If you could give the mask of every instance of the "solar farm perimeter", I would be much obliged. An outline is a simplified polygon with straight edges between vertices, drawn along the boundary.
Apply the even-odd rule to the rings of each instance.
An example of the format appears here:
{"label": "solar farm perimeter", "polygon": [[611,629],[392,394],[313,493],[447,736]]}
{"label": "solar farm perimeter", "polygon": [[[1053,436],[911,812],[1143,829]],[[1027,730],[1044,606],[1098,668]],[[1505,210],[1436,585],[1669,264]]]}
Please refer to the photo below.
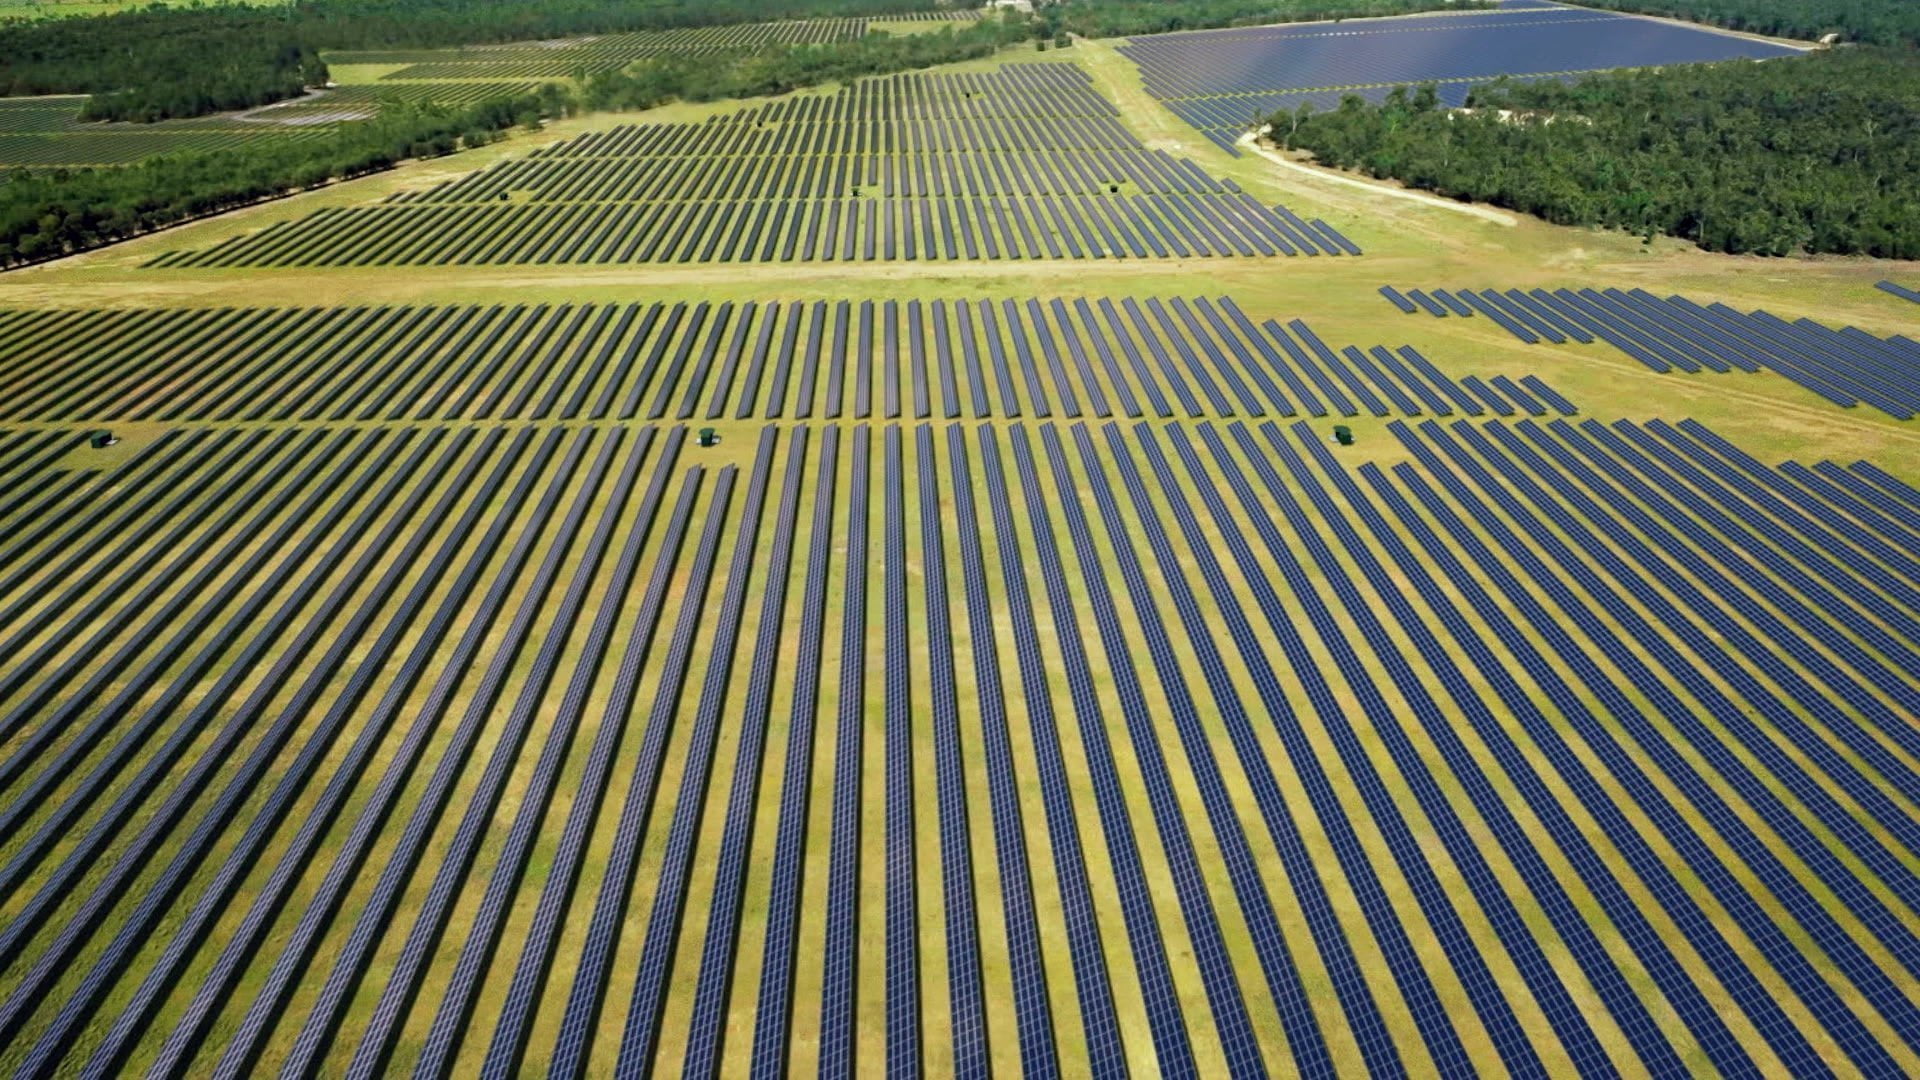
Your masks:
{"label": "solar farm perimeter", "polygon": [[[1909,267],[1751,261],[1522,221],[1507,224],[1228,153],[1134,44],[1088,43],[758,101],[591,117],[0,278],[0,1068],[19,1076],[592,1075],[1911,1075],[1920,1069],[1920,394]],[[1624,40],[1763,45],[1666,24],[1557,8],[1344,25],[1312,82],[1433,77],[1373,44],[1534,19],[1592,44],[1550,57],[1554,72],[1613,63]],[[1333,27],[1152,38],[1286,46]],[[460,53],[474,80],[539,78]]]}

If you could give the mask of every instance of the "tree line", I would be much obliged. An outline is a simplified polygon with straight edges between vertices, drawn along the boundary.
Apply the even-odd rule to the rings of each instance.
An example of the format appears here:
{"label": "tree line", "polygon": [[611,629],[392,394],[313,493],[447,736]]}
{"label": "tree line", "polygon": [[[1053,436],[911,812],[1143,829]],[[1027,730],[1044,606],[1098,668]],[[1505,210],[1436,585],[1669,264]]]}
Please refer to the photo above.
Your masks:
{"label": "tree line", "polygon": [[118,168],[10,170],[0,174],[0,266],[10,266],[73,253],[187,220],[335,180],[370,174],[410,158],[435,156],[495,141],[505,129],[568,113],[576,105],[564,89],[551,85],[535,93],[492,100],[461,108],[422,105],[391,105],[372,120],[342,126],[321,139],[258,140],[231,149],[165,154]]}
{"label": "tree line", "polygon": [[1601,73],[1572,82],[1494,83],[1474,90],[1464,111],[1440,109],[1433,88],[1398,89],[1376,107],[1349,95],[1336,111],[1285,113],[1273,117],[1273,136],[1287,146],[1311,151],[1321,163],[1392,178],[1451,197],[1495,204],[1558,222],[1680,237],[1711,251],[1741,254],[1836,253],[1920,259],[1920,58],[1909,50],[1848,48],[1792,59]]}
{"label": "tree line", "polygon": [[1920,4],[1910,0],[1581,0],[1591,6],[1719,25],[1744,32],[1814,41],[1830,33],[1839,34],[1844,41],[1884,45],[1920,45]]}

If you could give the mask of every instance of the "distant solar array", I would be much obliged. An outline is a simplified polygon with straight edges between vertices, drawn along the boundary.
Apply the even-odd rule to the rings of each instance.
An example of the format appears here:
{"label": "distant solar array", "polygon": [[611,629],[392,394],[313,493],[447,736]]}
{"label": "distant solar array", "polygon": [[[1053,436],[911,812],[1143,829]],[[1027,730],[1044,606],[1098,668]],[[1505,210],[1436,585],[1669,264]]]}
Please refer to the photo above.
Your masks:
{"label": "distant solar array", "polygon": [[686,429],[596,424],[176,427],[100,485],[40,492],[0,540],[0,792],[7,846],[0,1041],[23,1074],[463,1073],[494,1076],[894,1070],[1198,1076],[1205,1061],[1242,1075],[1905,1074],[1920,1054],[1916,785],[1920,492],[1865,464],[1766,465],[1695,422],[1393,421],[1395,464],[1349,463],[1311,425],[1233,422],[767,426],[727,464],[703,462]]}
{"label": "distant solar array", "polygon": [[51,96],[0,99],[0,166],[123,165],[162,153],[224,149],[267,138],[314,138],[323,133],[319,130],[247,121],[224,116],[165,121],[151,124],[106,124],[81,122],[79,115],[84,96]]}
{"label": "distant solar array", "polygon": [[268,106],[246,114],[256,122],[288,117],[300,113],[331,112],[342,110],[368,110],[386,101],[414,104],[427,102],[451,105],[471,105],[488,99],[518,96],[534,92],[543,84],[539,80],[517,81],[475,81],[399,82],[353,85],[333,88],[321,93]]}
{"label": "distant solar array", "polygon": [[50,421],[557,419],[1093,417],[1386,416],[1572,415],[1576,407],[1537,377],[1451,378],[1415,349],[1329,345],[1302,320],[1253,322],[1230,298],[1118,299],[729,302],[95,311],[43,310],[0,317],[0,378],[9,386],[0,419]]}
{"label": "distant solar array", "polygon": [[816,261],[1245,257],[1360,254],[1358,247],[1326,223],[1262,204],[1230,182],[1211,178],[1191,162],[1143,147],[1078,66],[1012,63],[988,74],[906,74],[860,81],[834,94],[801,96],[692,124],[631,125],[581,135],[522,158],[377,205],[329,208],[196,252],[168,252],[150,266],[435,265],[491,263],[713,263]]}
{"label": "distant solar array", "polygon": [[1423,310],[1438,317],[1482,314],[1527,344],[1606,341],[1658,372],[1774,371],[1843,408],[1867,404],[1901,420],[1920,414],[1920,342],[1901,334],[1881,339],[1849,325],[1836,330],[1804,317],[1788,322],[1763,310],[1743,312],[1719,302],[1701,305],[1676,295],[1663,300],[1641,289],[1461,290],[1408,291],[1383,286],[1382,295],[1409,314]]}
{"label": "distant solar array", "polygon": [[1474,83],[1501,75],[1542,77],[1603,69],[1798,55],[1790,47],[1689,26],[1543,3],[1498,11],[1242,28],[1132,38],[1120,50],[1139,66],[1148,92],[1228,151],[1256,119],[1304,104],[1332,108],[1347,91],[1377,100],[1395,85],[1437,82],[1442,105],[1459,106]]}
{"label": "distant solar array", "polygon": [[158,154],[225,150],[267,139],[317,139],[331,133],[336,122],[370,116],[381,102],[391,99],[412,103],[472,104],[485,99],[527,93],[539,87],[539,82],[477,82],[394,83],[340,87],[238,114],[227,114],[144,124],[83,122],[79,117],[84,96],[57,96],[0,99],[0,166],[126,165]]}
{"label": "distant solar array", "polygon": [[[1256,129],[1277,114],[1297,112],[1303,104],[1314,112],[1335,110],[1349,95],[1375,105],[1382,102],[1402,86],[1384,84],[1372,86],[1307,90],[1260,96],[1255,107],[1249,108],[1248,99],[1233,97],[1187,99],[1168,103],[1169,107],[1190,124],[1203,130],[1210,140],[1238,155],[1237,139],[1250,130]],[[1442,108],[1460,108],[1466,105],[1473,89],[1486,84],[1482,78],[1434,82],[1437,105]],[[1555,76],[1517,77],[1516,82],[1541,81]],[[1406,88],[1410,96],[1415,88]]]}
{"label": "distant solar array", "polygon": [[484,78],[493,79],[568,77],[582,73],[617,69],[635,60],[668,55],[695,56],[742,52],[774,45],[825,44],[859,40],[868,34],[873,22],[954,22],[978,20],[978,9],[904,13],[875,20],[860,18],[829,18],[691,27],[440,50],[377,50],[328,52],[328,63],[343,65],[406,65],[382,77],[399,80]]}

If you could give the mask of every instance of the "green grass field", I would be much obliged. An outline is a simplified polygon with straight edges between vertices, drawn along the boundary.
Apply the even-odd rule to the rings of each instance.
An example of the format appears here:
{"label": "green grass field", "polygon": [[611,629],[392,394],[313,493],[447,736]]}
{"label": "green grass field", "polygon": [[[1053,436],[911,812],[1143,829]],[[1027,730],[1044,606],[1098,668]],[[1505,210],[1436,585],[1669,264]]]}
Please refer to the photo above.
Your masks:
{"label": "green grass field", "polygon": [[[1011,1076],[1045,1043],[1069,1076],[1118,1060],[1143,1076],[1169,1067],[1156,1017],[1180,1016],[1196,1073],[1289,1072],[1313,1050],[1342,1075],[1381,1061],[1356,1019],[1369,999],[1391,1053],[1413,1074],[1659,1070],[1663,1054],[1701,1076],[1730,1067],[1702,1033],[1709,1013],[1761,1074],[1920,1070],[1904,1026],[1920,1002],[1903,965],[1915,933],[1913,670],[1903,666],[1912,529],[1855,505],[1810,526],[1759,498],[1751,505],[1822,552],[1881,570],[1840,587],[1798,546],[1722,528],[1737,499],[1681,480],[1673,507],[1620,485],[1643,519],[1588,510],[1616,489],[1578,466],[1531,462],[1524,447],[1583,445],[1574,434],[1491,442],[1561,516],[1494,504],[1507,487],[1422,458],[1443,443],[1382,418],[1255,417],[1207,406],[1167,423],[1055,415],[976,418],[971,386],[952,421],[931,359],[931,456],[919,449],[903,343],[900,416],[887,416],[884,354],[875,342],[871,416],[857,416],[854,363],[833,415],[735,418],[738,382],[711,426],[720,444],[664,449],[675,416],[510,405],[622,390],[619,344],[652,373],[637,330],[542,362],[530,343],[483,372],[443,323],[374,324],[283,360],[245,335],[214,345],[254,309],[1231,297],[1253,321],[1302,319],[1334,346],[1413,345],[1449,378],[1538,375],[1601,425],[1699,421],[1777,479],[1781,462],[1864,462],[1920,486],[1920,432],[1875,410],[1838,408],[1774,374],[1658,375],[1609,345],[1523,345],[1488,321],[1402,316],[1376,288],[1636,287],[1888,335],[1913,332],[1915,309],[1871,286],[1913,268],[1854,260],[1747,260],[1420,201],[1386,187],[1221,151],[1147,97],[1132,66],[1105,42],[942,69],[980,75],[1009,62],[1080,65],[1137,139],[1352,238],[1362,257],[209,267],[150,265],[157,258],[440,185],[621,123],[701,123],[755,102],[591,116],[0,277],[0,430],[110,428],[120,445],[70,450],[42,488],[0,493],[0,641],[36,665],[0,675],[0,913],[13,928],[0,943],[0,1068],[74,1072],[110,1043],[112,1072],[212,1073],[262,994],[280,993],[241,1070],[347,1071],[383,1003],[390,1010],[384,1072],[420,1061],[448,994],[469,990],[471,1014],[435,1061],[443,1075],[482,1072],[547,884],[569,853],[578,874],[524,1023],[524,1074],[549,1071],[585,959],[609,961],[601,1006],[587,1012],[581,1072],[615,1074],[647,963],[661,964],[652,1067],[672,1073],[690,1044],[723,843],[742,843],[717,1071],[750,1072],[782,826],[797,860],[787,1067],[879,1070],[889,1062],[888,889],[916,886],[918,1061],[934,1076],[977,1063]],[[692,844],[675,938],[646,947],[677,812]],[[828,905],[837,888],[858,898],[851,986],[830,986]],[[689,337],[659,340],[661,400],[709,389]],[[976,956],[950,953],[946,874],[968,852]],[[1116,401],[1141,382],[1066,358],[1054,386]],[[888,790],[910,777],[914,861],[889,870]],[[930,570],[938,563],[950,607],[951,685],[933,665]],[[489,909],[484,898],[516,821],[531,828],[524,869]],[[597,814],[569,846],[563,832],[617,726]],[[796,705],[808,595],[818,601],[817,695]],[[963,440],[981,564],[970,568],[950,429]],[[900,432],[899,548],[889,546],[884,439]],[[979,1027],[956,1026],[949,973],[978,971]],[[777,430],[758,519],[746,518],[759,438]],[[1022,978],[1040,978],[1047,1039],[1022,1031]],[[490,911],[499,943],[468,979],[461,953]],[[839,990],[850,1043],[823,1047],[823,996]],[[623,847],[619,819],[636,776],[656,792]],[[1460,958],[1472,955],[1515,1016],[1504,1030]],[[1837,605],[1809,615],[1780,600],[1817,576]],[[627,858],[623,910],[598,909],[603,878]],[[788,468],[796,468],[787,564],[775,562]],[[785,819],[788,770],[805,765],[804,816]],[[393,885],[394,916],[355,927],[383,883]],[[441,903],[444,929],[408,948],[417,914]],[[325,1003],[338,1031],[304,1046],[301,1027]],[[645,429],[656,433],[624,496],[620,476]],[[284,815],[246,835],[283,777]],[[652,648],[621,685],[621,657],[646,632]],[[273,969],[295,940],[315,958],[296,973]],[[114,1026],[163,964],[138,1024]],[[152,924],[119,956],[112,935],[139,916]],[[1008,879],[1003,838],[1016,842],[1030,885]],[[457,851],[472,861],[436,894],[434,874]],[[1088,1045],[1103,1002],[1119,1046]],[[231,785],[231,821],[195,835]],[[338,910],[302,928],[302,914],[329,889]],[[832,504],[814,526],[833,431]],[[175,958],[165,948],[190,922],[203,937]],[[980,657],[996,664],[1001,694],[983,691]],[[730,824],[736,773],[755,779]],[[183,898],[141,914],[164,882]],[[757,667],[765,717],[746,715]],[[736,486],[711,528],[726,467]],[[383,1001],[404,968],[415,993]],[[192,1046],[168,1045],[191,1013]],[[1673,611],[1701,637],[1666,632]]]}

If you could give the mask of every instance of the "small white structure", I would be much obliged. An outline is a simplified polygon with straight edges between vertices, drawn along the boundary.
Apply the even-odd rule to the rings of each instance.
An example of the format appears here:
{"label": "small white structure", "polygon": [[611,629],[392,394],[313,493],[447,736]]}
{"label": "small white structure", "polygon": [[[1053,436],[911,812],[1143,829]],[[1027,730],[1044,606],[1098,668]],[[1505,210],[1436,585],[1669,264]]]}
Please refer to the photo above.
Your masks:
{"label": "small white structure", "polygon": [[1033,6],[1031,0],[988,0],[987,9],[1011,9],[1023,12],[1031,13]]}

